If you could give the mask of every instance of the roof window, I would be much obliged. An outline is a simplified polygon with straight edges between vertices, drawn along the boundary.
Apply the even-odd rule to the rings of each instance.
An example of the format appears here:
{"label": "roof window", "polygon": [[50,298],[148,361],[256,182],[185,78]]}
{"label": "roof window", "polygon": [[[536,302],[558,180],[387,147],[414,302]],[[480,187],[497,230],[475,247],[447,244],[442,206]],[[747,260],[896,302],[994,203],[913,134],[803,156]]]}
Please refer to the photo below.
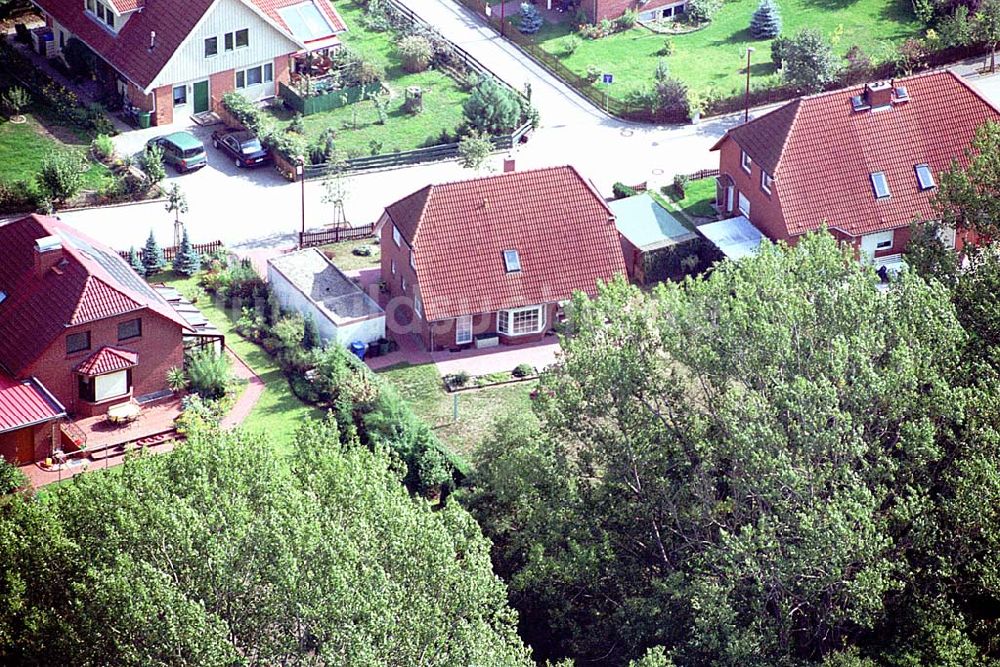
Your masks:
{"label": "roof window", "polygon": [[518,251],[512,249],[503,251],[503,257],[507,273],[521,272],[521,266]]}
{"label": "roof window", "polygon": [[933,174],[928,164],[919,164],[914,167],[920,190],[929,190],[936,186]]}
{"label": "roof window", "polygon": [[0,291],[0,304],[1,304],[5,301],[7,297],[7,293],[5,291],[1,290]]}
{"label": "roof window", "polygon": [[890,198],[890,192],[887,180],[884,172],[875,172],[870,174],[871,181],[875,196],[878,199]]}

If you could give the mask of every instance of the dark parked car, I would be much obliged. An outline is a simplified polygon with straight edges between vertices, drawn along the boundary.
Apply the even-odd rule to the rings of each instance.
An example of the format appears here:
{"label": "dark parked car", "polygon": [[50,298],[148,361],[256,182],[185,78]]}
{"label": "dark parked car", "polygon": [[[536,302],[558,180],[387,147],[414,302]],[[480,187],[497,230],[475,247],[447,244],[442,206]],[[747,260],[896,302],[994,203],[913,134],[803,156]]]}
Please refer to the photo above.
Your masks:
{"label": "dark parked car", "polygon": [[207,165],[207,154],[203,145],[194,135],[188,132],[176,132],[171,134],[153,138],[147,142],[147,148],[155,144],[163,150],[163,162],[172,166],[180,173],[193,170]]}
{"label": "dark parked car", "polygon": [[263,147],[257,136],[248,131],[231,129],[213,131],[212,137],[214,147],[227,154],[237,167],[256,167],[269,162],[271,157],[269,151]]}

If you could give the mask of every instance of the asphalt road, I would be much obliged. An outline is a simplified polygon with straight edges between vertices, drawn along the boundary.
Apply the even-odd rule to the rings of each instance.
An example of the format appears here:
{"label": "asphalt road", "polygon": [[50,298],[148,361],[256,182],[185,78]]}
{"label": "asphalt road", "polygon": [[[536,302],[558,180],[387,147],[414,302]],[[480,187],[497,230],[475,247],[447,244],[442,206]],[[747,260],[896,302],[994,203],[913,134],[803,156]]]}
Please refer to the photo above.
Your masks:
{"label": "asphalt road", "polygon": [[[515,88],[531,83],[532,97],[542,116],[542,126],[514,154],[517,170],[572,163],[607,196],[614,182],[668,184],[674,175],[717,166],[717,155],[708,149],[727,129],[743,120],[741,114],[707,120],[698,125],[656,126],[628,123],[607,116],[479,22],[472,13],[450,0],[420,0],[409,5],[453,42],[458,43]],[[167,183],[178,182],[187,196],[190,211],[182,217],[194,242],[219,239],[233,247],[254,248],[290,247],[303,222],[303,208],[306,228],[313,229],[333,222],[333,206],[322,202],[323,188],[320,181],[308,181],[303,190],[299,183],[287,183],[273,169],[239,170],[210,145],[210,128],[192,130],[205,141],[209,154],[209,166],[192,174],[176,175],[170,170]],[[451,161],[352,176],[345,210],[349,223],[359,225],[376,220],[386,205],[428,184],[468,178],[477,175]],[[172,240],[173,221],[160,202],[146,204],[61,213],[63,219],[116,248],[140,247],[151,229],[163,245]],[[139,151],[149,137],[186,126],[131,131],[115,138],[120,153]],[[1000,77],[989,77],[975,82],[992,101],[1000,101]],[[490,168],[499,171],[503,155],[492,158]],[[754,116],[769,109],[752,110]]]}

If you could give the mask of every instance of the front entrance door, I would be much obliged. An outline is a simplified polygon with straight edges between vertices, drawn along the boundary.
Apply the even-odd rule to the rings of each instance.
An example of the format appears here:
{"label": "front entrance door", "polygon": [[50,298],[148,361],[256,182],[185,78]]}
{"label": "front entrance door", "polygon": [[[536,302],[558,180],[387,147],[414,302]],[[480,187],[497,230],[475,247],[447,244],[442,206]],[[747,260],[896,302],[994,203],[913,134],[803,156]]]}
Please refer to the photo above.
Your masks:
{"label": "front entrance door", "polygon": [[193,109],[194,113],[201,113],[209,110],[209,82],[207,81],[195,82],[193,85]]}
{"label": "front entrance door", "polygon": [[456,344],[461,345],[471,343],[472,339],[473,320],[472,315],[464,315],[456,319]]}
{"label": "front entrance door", "polygon": [[34,447],[33,428],[29,427],[14,431],[0,434],[0,455],[16,465],[21,465],[34,462]]}

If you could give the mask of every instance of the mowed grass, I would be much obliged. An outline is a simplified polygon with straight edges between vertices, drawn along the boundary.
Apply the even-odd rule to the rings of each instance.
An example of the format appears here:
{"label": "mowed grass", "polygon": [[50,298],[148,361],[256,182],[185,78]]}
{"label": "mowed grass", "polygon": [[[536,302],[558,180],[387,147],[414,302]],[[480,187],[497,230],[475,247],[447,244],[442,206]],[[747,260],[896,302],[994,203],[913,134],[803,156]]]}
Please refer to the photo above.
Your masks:
{"label": "mowed grass", "polygon": [[[530,393],[537,384],[536,380],[449,394],[445,391],[436,367],[432,363],[414,366],[403,364],[379,371],[379,374],[396,386],[418,416],[428,423],[443,443],[453,451],[468,460],[472,460],[474,452],[497,418],[511,413],[532,414]],[[456,395],[458,403],[458,421],[453,420]]]}
{"label": "mowed grass", "polygon": [[[338,150],[349,157],[409,150],[439,144],[444,132],[452,138],[463,119],[462,104],[468,96],[452,77],[435,70],[411,74],[403,70],[394,48],[395,38],[392,33],[370,31],[362,22],[364,11],[350,0],[333,3],[349,30],[341,36],[345,44],[368,60],[382,66],[387,74],[383,82],[392,92],[386,108],[387,118],[384,124],[378,124],[379,116],[372,101],[362,101],[325,112],[304,116],[303,123],[307,137],[312,141],[324,130],[332,127],[337,131],[336,144]],[[406,87],[417,86],[423,90],[424,110],[414,116],[403,109]],[[279,111],[276,116],[282,125],[290,122],[291,114]]]}
{"label": "mowed grass", "polygon": [[690,181],[685,189],[685,197],[678,197],[672,187],[667,188],[665,194],[665,203],[667,208],[683,215],[693,226],[707,218],[715,218],[717,214],[713,206],[716,195],[716,182],[714,178],[706,178]]}
{"label": "mowed grass", "polygon": [[[748,32],[749,21],[760,0],[737,0],[725,3],[709,26],[694,32],[670,37],[675,47],[673,55],[664,58],[672,75],[687,83],[691,89],[703,95],[715,94],[726,96],[739,93],[745,84],[746,47],[753,47],[751,74],[752,86],[766,86],[780,80],[771,61],[770,40],[753,40]],[[904,0],[778,0],[783,20],[783,35],[791,36],[806,27],[817,29],[831,42],[836,53],[843,57],[852,46],[857,45],[876,62],[890,59],[896,47],[908,37],[919,36],[921,28],[913,16],[910,1]],[[567,24],[546,24],[535,38],[545,50],[559,57],[564,65],[582,76],[591,64],[615,76],[609,94],[621,100],[629,90],[649,84],[667,36],[639,27],[598,40],[584,40],[572,55],[564,55],[564,37],[571,31]]]}
{"label": "mowed grass", "polygon": [[[306,404],[295,396],[278,364],[263,348],[239,335],[233,328],[240,314],[228,312],[209,298],[201,297],[196,304],[201,312],[225,335],[226,343],[265,383],[265,390],[243,423],[243,427],[250,431],[266,434],[281,455],[291,455],[294,434],[299,425],[307,418],[320,418],[325,415],[322,410]],[[189,295],[197,291],[197,277],[185,278],[168,271],[151,277],[149,282],[160,282],[175,287],[184,294]]]}
{"label": "mowed grass", "polygon": [[[322,246],[322,250],[340,270],[345,271],[369,269],[376,269],[380,267],[380,246],[375,243],[376,238],[343,242]],[[371,255],[366,256],[354,254],[354,249],[365,246],[371,249]]]}
{"label": "mowed grass", "polygon": [[[21,180],[32,183],[46,159],[55,153],[70,152],[83,156],[88,145],[81,139],[79,144],[67,144],[57,140],[29,110],[26,114],[27,121],[23,124],[14,124],[5,119],[0,122],[0,182],[12,182]],[[96,189],[111,178],[111,172],[103,165],[88,160],[88,169],[84,174],[84,189]]]}

